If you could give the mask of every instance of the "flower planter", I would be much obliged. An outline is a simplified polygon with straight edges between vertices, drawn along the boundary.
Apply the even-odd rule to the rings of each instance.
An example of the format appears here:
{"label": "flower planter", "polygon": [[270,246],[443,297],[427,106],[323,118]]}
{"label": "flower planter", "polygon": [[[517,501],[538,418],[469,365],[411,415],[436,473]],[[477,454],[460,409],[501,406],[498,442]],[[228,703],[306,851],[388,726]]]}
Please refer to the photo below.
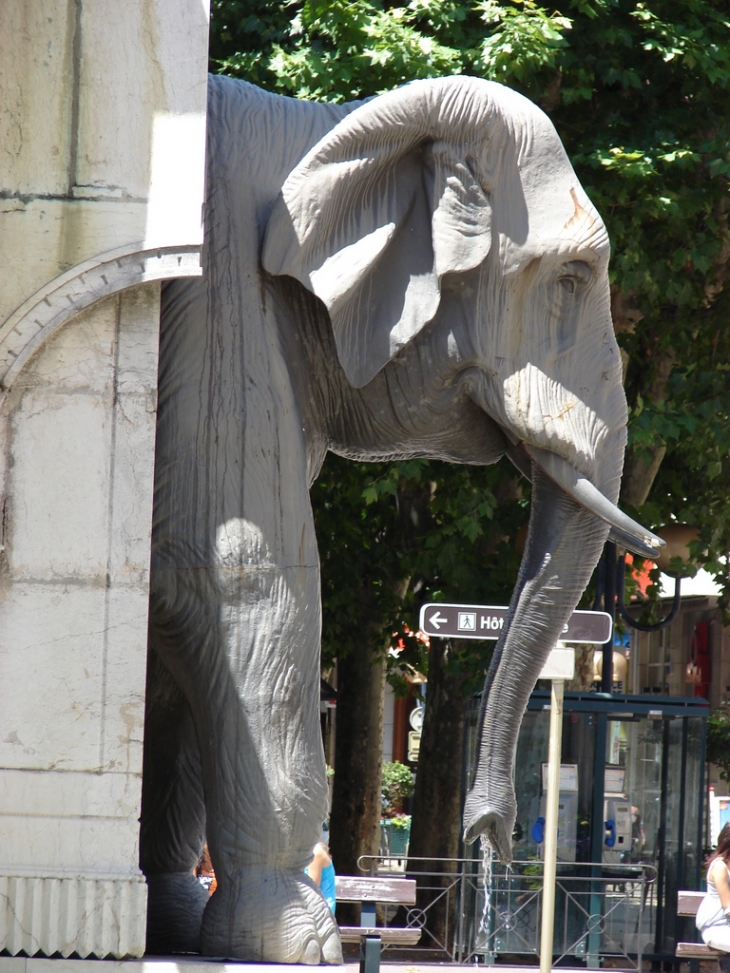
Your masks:
{"label": "flower planter", "polygon": [[410,835],[410,822],[404,826],[395,825],[392,821],[388,820],[381,821],[382,851],[385,855],[389,855],[393,857],[405,857],[407,853]]}

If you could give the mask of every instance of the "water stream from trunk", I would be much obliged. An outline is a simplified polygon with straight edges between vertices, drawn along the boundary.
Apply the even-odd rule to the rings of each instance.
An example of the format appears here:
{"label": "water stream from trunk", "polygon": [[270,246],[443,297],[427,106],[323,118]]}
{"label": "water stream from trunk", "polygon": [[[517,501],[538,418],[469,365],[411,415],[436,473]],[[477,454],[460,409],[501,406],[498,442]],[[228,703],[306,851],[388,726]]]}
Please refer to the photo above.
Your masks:
{"label": "water stream from trunk", "polygon": [[479,929],[479,935],[484,938],[483,941],[486,942],[489,936],[489,914],[491,902],[492,886],[492,869],[494,857],[494,850],[486,834],[482,834],[480,838],[482,857],[484,897],[482,914]]}

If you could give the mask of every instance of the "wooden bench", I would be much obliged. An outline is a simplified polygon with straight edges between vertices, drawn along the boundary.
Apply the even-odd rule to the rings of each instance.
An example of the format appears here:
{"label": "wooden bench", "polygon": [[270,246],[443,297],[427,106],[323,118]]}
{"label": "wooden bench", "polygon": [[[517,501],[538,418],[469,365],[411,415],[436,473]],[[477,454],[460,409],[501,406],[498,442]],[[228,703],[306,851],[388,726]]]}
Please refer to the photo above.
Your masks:
{"label": "wooden bench", "polygon": [[[690,973],[699,973],[699,964],[700,960],[714,959],[719,961],[730,957],[725,951],[717,950],[703,943],[691,942],[679,942],[676,947],[676,957],[681,960],[688,960],[690,964]],[[681,890],[678,893],[677,916],[695,916],[704,897],[704,893],[699,891]]]}
{"label": "wooden bench", "polygon": [[360,973],[377,973],[380,965],[381,945],[415,946],[420,939],[422,930],[419,926],[409,927],[376,927],[376,904],[413,906],[416,902],[416,880],[378,876],[346,876],[336,875],[336,901],[361,904],[361,926],[339,926],[342,943],[362,943]]}

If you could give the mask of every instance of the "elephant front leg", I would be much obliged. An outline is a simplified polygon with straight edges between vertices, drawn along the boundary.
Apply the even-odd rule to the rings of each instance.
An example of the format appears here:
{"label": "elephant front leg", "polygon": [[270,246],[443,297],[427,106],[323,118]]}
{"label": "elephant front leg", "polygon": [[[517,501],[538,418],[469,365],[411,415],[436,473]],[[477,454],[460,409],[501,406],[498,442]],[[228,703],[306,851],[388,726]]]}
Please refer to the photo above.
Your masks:
{"label": "elephant front leg", "polygon": [[207,838],[219,886],[204,911],[200,942],[203,954],[255,961],[297,963],[342,962],[337,925],[319,890],[304,873],[327,810],[327,787],[318,715],[320,610],[318,567],[280,564],[269,556],[265,540],[252,524],[230,521],[218,533],[216,563],[203,570],[169,565],[156,567],[154,578],[157,645],[165,645],[165,661],[191,703],[200,744],[207,819]]}

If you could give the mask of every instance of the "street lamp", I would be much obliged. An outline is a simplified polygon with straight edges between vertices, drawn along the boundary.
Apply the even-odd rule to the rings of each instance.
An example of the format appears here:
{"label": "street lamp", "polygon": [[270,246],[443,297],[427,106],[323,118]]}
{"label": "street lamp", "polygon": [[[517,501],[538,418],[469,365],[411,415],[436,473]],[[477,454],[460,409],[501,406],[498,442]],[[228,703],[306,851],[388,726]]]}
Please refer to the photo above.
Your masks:
{"label": "street lamp", "polygon": [[680,560],[683,568],[687,567],[691,560],[689,544],[698,539],[699,532],[697,528],[688,525],[670,524],[659,529],[657,533],[666,543],[666,547],[657,555],[655,562],[662,572],[675,578],[675,588],[672,605],[669,612],[661,621],[654,623],[642,623],[632,618],[626,609],[624,592],[625,570],[625,557],[619,558],[617,576],[617,607],[621,617],[627,625],[639,631],[648,632],[658,631],[672,623],[679,610],[681,598],[681,578],[690,576],[686,573],[674,573],[672,561]]}
{"label": "street lamp", "polygon": [[[675,578],[675,591],[672,606],[668,615],[659,622],[651,624],[638,622],[630,616],[626,608],[624,596],[625,560],[623,556],[617,561],[617,545],[610,541],[606,542],[603,555],[599,566],[594,610],[598,610],[603,599],[604,609],[613,616],[617,608],[621,617],[631,628],[648,632],[658,631],[673,621],[679,609],[681,597],[681,575],[672,572],[671,560],[679,557],[685,566],[690,560],[689,543],[697,539],[698,533],[697,529],[688,525],[669,524],[656,532],[668,545],[656,558],[657,565],[666,573],[672,574]],[[613,638],[603,646],[601,692],[611,694],[612,688]]]}

